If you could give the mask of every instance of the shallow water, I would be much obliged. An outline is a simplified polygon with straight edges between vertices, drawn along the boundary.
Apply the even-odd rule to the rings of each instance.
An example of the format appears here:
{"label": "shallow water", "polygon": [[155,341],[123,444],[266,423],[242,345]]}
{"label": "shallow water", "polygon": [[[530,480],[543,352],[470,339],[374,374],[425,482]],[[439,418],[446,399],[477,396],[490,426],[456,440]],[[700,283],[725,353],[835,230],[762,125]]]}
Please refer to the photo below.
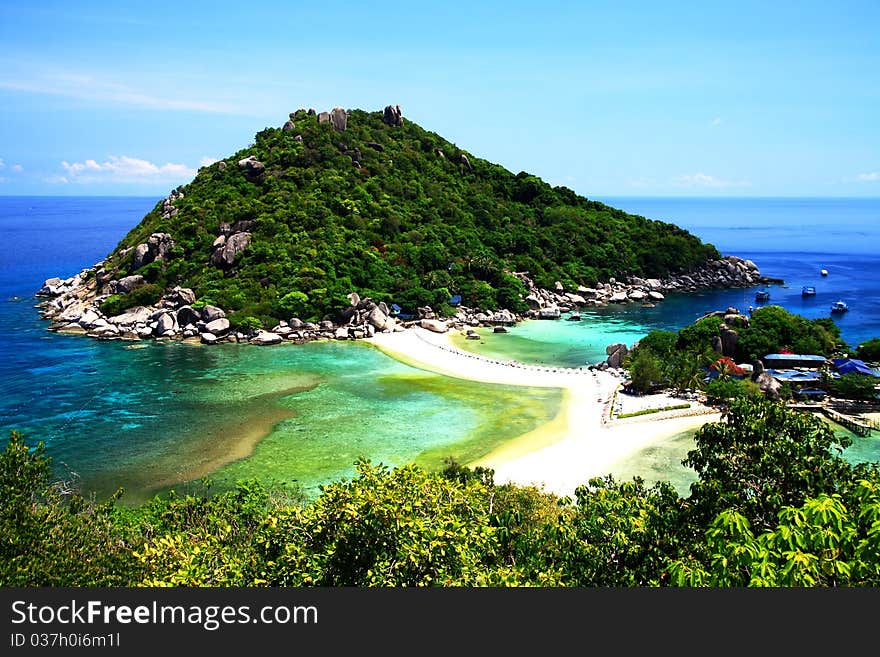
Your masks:
{"label": "shallow water", "polygon": [[[219,488],[245,477],[299,484],[313,495],[321,484],[353,473],[353,461],[362,456],[394,465],[412,461],[437,468],[448,455],[462,462],[474,461],[501,443],[533,429],[556,414],[562,396],[558,390],[503,387],[469,383],[408,367],[361,343],[320,343],[272,348],[228,345],[215,349],[178,344],[144,343],[144,349],[126,349],[124,344],[49,333],[34,307],[33,294],[47,277],[72,275],[104,257],[156,202],[156,198],[56,198],[0,197],[0,226],[7,246],[0,254],[0,433],[15,429],[46,443],[58,475],[79,477],[85,489],[104,494],[124,485],[130,502],[207,473]],[[828,298],[850,299],[851,313],[836,319],[849,343],[880,335],[880,259],[877,252],[880,202],[740,202],[730,199],[629,199],[612,205],[687,227],[725,252],[753,258],[765,274],[786,279],[786,286],[771,287],[772,301],[807,316],[824,316]],[[607,343],[633,343],[653,328],[676,330],[710,309],[747,306],[754,291],[726,290],[671,296],[651,309],[633,305],[584,311],[582,322],[540,321],[523,323],[506,335],[484,331],[480,343],[461,340],[460,346],[499,359],[580,367],[604,359]],[[668,478],[685,494],[689,472],[680,465],[688,440],[677,435],[613,466],[616,477]],[[855,440],[848,453],[862,460],[880,460],[879,437]],[[820,295],[806,302],[800,298],[800,285],[815,284]],[[830,270],[827,279],[816,278],[822,267]]]}

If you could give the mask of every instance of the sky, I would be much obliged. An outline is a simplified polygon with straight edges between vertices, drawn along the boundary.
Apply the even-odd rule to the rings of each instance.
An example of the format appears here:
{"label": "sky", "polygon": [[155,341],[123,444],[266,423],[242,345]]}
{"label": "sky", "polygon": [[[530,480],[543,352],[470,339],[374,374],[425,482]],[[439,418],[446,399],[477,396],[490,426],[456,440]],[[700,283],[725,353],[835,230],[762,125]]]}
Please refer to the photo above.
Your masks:
{"label": "sky", "polygon": [[357,108],[370,111],[399,103],[405,117],[477,156],[596,198],[611,196],[880,196],[880,2],[609,2],[457,2],[272,2],[164,2],[0,0],[0,195],[162,195],[192,179],[199,167],[244,148],[266,126],[280,126],[297,108]]}

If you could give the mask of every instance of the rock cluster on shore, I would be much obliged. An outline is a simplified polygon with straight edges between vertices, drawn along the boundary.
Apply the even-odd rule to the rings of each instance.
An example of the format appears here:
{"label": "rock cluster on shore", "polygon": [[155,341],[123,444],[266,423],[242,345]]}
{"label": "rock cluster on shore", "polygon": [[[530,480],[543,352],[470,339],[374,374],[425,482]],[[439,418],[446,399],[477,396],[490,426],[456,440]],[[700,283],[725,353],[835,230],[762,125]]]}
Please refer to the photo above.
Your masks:
{"label": "rock cluster on shore", "polygon": [[[431,307],[418,308],[412,320],[401,322],[384,302],[377,303],[354,293],[349,295],[351,305],[343,310],[336,323],[326,318],[318,323],[305,322],[295,317],[281,322],[269,331],[261,329],[235,330],[223,309],[199,303],[191,289],[176,287],[165,293],[154,305],[129,308],[120,314],[108,317],[100,309],[110,295],[128,293],[147,283],[142,275],[133,274],[111,281],[101,262],[67,279],[49,278],[38,292],[43,317],[53,320],[49,330],[82,334],[103,339],[139,340],[147,338],[188,340],[209,344],[224,342],[247,342],[259,345],[272,345],[287,341],[302,342],[319,339],[345,340],[372,337],[377,331],[392,332],[414,325],[439,333],[454,329],[464,331],[478,327],[510,327],[525,319],[559,319],[563,313],[606,304],[663,301],[665,291],[683,292],[716,287],[742,287],[756,285],[764,280],[753,262],[732,256],[710,262],[700,270],[662,280],[631,277],[626,283],[614,280],[589,288],[581,286],[568,291],[558,282],[555,290],[539,289],[526,273],[513,273],[524,283],[529,310],[521,316],[505,309],[494,311],[458,306],[454,316],[440,318]],[[233,226],[224,225],[216,241],[212,261],[221,268],[246,246],[249,226],[240,222]],[[164,257],[173,246],[171,236],[157,232],[136,248],[134,269]],[[735,325],[746,319],[740,316],[730,320],[728,334],[719,336],[719,353],[729,353],[736,345]],[[617,368],[626,352],[626,345],[612,345],[605,367]],[[174,211],[172,196],[166,211]]]}
{"label": "rock cluster on shore", "polygon": [[749,287],[766,282],[755,263],[735,256],[726,256],[718,260],[709,261],[704,267],[689,273],[676,275],[663,279],[631,277],[625,282],[611,278],[607,283],[599,283],[594,287],[579,286],[572,290],[566,290],[562,284],[557,282],[554,290],[538,288],[526,273],[513,273],[525,285],[527,292],[525,299],[529,306],[527,318],[550,319],[559,319],[562,314],[587,307],[605,306],[609,304],[654,303],[664,300],[666,294],[673,292],[690,292],[714,288],[726,288]]}

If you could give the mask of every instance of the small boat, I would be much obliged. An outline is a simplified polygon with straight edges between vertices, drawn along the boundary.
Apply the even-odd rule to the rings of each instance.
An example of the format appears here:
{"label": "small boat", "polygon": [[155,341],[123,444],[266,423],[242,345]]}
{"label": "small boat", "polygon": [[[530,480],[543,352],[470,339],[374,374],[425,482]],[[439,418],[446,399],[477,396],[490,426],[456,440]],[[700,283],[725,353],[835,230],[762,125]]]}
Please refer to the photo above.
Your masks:
{"label": "small boat", "polygon": [[833,314],[846,312],[849,310],[847,304],[843,301],[840,300],[835,302],[831,305],[830,312]]}
{"label": "small boat", "polygon": [[576,311],[571,313],[569,317],[566,319],[569,321],[579,321],[581,320],[581,316],[579,312]]}
{"label": "small boat", "polygon": [[828,275],[828,273],[827,269],[822,269],[820,273],[824,277]]}
{"label": "small boat", "polygon": [[767,290],[763,290],[755,293],[755,301],[758,302],[768,301],[770,298],[770,292]]}
{"label": "small boat", "polygon": [[803,286],[802,291],[802,297],[809,297],[816,296],[816,290],[814,286]]}

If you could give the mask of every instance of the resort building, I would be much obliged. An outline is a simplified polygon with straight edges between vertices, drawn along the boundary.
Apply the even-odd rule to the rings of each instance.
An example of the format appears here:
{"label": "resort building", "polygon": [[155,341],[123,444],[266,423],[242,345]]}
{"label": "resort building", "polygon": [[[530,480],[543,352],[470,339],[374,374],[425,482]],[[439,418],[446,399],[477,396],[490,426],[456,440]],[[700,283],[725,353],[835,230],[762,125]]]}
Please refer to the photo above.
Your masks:
{"label": "resort building", "polygon": [[791,369],[795,368],[814,369],[818,369],[827,363],[827,359],[823,356],[819,355],[812,355],[775,353],[766,355],[761,359],[766,369]]}

